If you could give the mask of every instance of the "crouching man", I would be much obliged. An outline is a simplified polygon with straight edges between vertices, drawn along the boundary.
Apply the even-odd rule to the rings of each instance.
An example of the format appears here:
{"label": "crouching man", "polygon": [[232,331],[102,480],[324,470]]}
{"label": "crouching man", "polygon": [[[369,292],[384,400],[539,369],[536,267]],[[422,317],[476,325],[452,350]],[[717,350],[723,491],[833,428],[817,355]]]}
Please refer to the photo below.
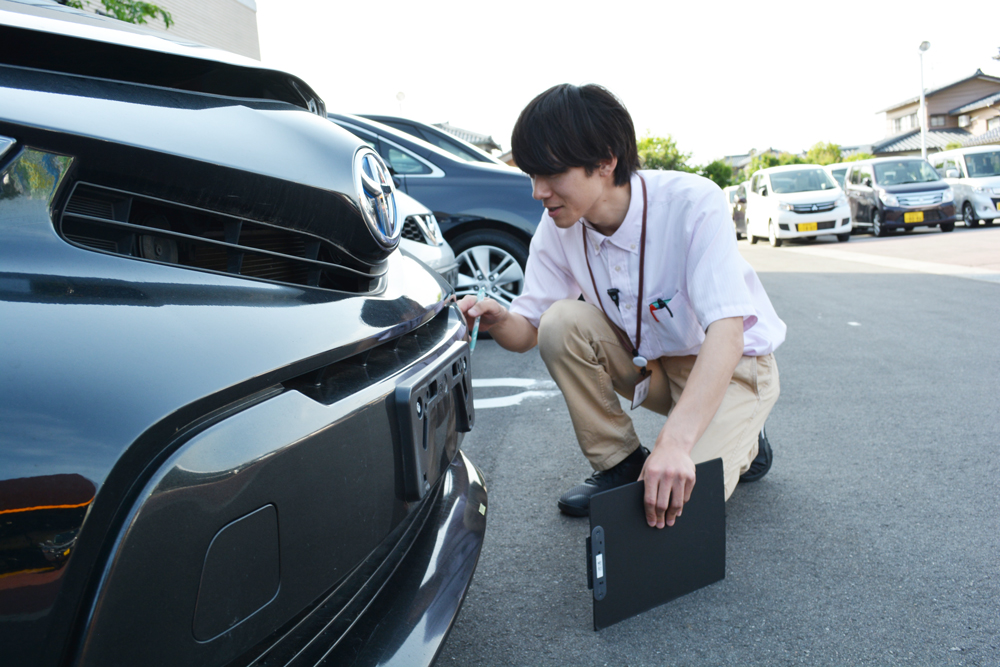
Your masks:
{"label": "crouching man", "polygon": [[[596,472],[557,501],[561,511],[571,515],[588,516],[591,495],[640,479],[644,480],[646,517],[650,526],[672,526],[694,489],[696,463],[722,457],[727,500],[739,481],[759,480],[771,465],[771,449],[759,434],[779,394],[778,372],[772,352],[784,341],[786,326],[777,316],[755,272],[739,254],[724,198],[715,183],[690,173],[639,170],[634,127],[626,108],[609,92],[596,84],[580,87],[565,84],[551,88],[532,100],[519,116],[511,139],[516,164],[532,178],[533,194],[546,208],[530,247],[523,292],[507,311],[495,301],[467,296],[458,303],[470,324],[480,315],[480,328],[507,350],[524,352],[538,345],[547,368],[564,395],[580,447]],[[616,394],[667,417],[650,452],[642,446]]]}

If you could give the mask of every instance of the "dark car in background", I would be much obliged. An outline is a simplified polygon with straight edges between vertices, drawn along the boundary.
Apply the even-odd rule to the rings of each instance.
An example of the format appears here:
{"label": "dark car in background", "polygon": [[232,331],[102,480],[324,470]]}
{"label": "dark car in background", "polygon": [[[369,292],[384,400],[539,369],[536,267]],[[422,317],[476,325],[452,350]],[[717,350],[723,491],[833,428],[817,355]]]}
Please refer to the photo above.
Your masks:
{"label": "dark car in background", "polygon": [[421,139],[468,162],[481,162],[504,165],[506,164],[477,147],[437,127],[404,117],[366,114],[360,116],[386,125]]}
{"label": "dark car in background", "polygon": [[140,665],[428,665],[440,651],[472,580],[485,532],[487,498],[482,476],[460,450],[461,435],[474,421],[465,323],[445,280],[397,248],[401,227],[391,177],[375,151],[326,119],[324,103],[303,80],[247,59],[163,38],[154,32],[38,0],[25,4],[0,0],[0,501],[0,664],[10,667]]}
{"label": "dark car in background", "polygon": [[849,201],[854,228],[868,228],[876,236],[884,236],[894,230],[911,230],[918,227],[940,227],[942,232],[951,232],[960,216],[956,216],[953,191],[928,162],[919,157],[892,157],[871,159],[852,163],[845,175],[845,190]]}
{"label": "dark car in background", "polygon": [[371,145],[386,161],[402,189],[434,212],[445,238],[453,248],[459,263],[457,295],[475,294],[481,286],[488,295],[506,306],[522,291],[530,240],[543,214],[543,204],[533,199],[530,179],[520,171],[502,164],[466,161],[419,138],[366,118],[343,114],[329,114],[330,119]]}

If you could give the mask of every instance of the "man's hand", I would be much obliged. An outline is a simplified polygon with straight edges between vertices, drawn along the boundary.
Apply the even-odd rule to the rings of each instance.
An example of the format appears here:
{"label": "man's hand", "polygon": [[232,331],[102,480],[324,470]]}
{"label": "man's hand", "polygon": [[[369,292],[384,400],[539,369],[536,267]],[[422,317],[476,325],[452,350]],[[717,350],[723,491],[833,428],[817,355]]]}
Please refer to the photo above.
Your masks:
{"label": "man's hand", "polygon": [[486,298],[477,303],[476,297],[472,295],[465,295],[458,303],[459,308],[466,318],[467,328],[471,332],[476,317],[481,317],[479,333],[484,333],[508,315],[508,311],[504,308],[494,299]]}
{"label": "man's hand", "polygon": [[489,298],[477,303],[475,296],[467,295],[456,303],[465,317],[468,329],[471,333],[476,316],[480,317],[480,334],[490,331],[494,341],[506,350],[521,352],[527,351],[537,344],[537,331],[531,323],[521,315],[508,311],[496,300]]}
{"label": "man's hand", "polygon": [[645,481],[645,493],[644,500],[647,522],[650,527],[662,528],[666,526],[673,526],[676,519],[681,515],[683,506],[690,498],[695,482],[695,465],[690,456],[683,448],[664,441],[662,434],[652,452],[648,457],[638,479]]}

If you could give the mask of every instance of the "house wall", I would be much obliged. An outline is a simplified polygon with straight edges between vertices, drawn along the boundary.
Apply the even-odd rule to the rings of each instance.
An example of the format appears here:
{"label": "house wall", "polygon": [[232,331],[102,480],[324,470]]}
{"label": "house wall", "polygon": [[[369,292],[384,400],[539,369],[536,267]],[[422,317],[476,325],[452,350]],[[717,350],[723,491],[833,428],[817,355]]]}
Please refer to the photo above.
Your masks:
{"label": "house wall", "polygon": [[1000,116],[1000,108],[994,107],[978,109],[970,113],[971,123],[966,129],[974,135],[982,134],[988,131],[988,120]]}

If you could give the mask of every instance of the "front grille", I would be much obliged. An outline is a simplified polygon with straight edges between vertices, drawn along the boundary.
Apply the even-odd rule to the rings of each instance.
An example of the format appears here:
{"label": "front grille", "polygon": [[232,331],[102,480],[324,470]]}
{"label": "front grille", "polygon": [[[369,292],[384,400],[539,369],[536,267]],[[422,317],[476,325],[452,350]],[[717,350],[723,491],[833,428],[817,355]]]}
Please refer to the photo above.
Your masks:
{"label": "front grille", "polygon": [[401,237],[415,242],[427,244],[427,240],[421,231],[414,216],[411,216],[406,219],[402,228]]}
{"label": "front grille", "polygon": [[835,208],[837,202],[826,202],[828,203],[808,204],[793,205],[793,211],[797,213],[812,213],[829,211]]}
{"label": "front grille", "polygon": [[275,283],[367,294],[376,288],[385,268],[372,270],[349,260],[328,240],[305,232],[89,184],[77,183],[60,217],[60,232],[65,239],[78,246],[132,258]]}
{"label": "front grille", "polygon": [[1000,210],[1000,198],[995,198],[991,201],[993,201],[995,207],[999,212]]}
{"label": "front grille", "polygon": [[896,195],[898,201],[901,206],[912,207],[928,206],[940,203],[943,197],[943,190],[937,190],[939,191],[911,193],[903,195]]}

